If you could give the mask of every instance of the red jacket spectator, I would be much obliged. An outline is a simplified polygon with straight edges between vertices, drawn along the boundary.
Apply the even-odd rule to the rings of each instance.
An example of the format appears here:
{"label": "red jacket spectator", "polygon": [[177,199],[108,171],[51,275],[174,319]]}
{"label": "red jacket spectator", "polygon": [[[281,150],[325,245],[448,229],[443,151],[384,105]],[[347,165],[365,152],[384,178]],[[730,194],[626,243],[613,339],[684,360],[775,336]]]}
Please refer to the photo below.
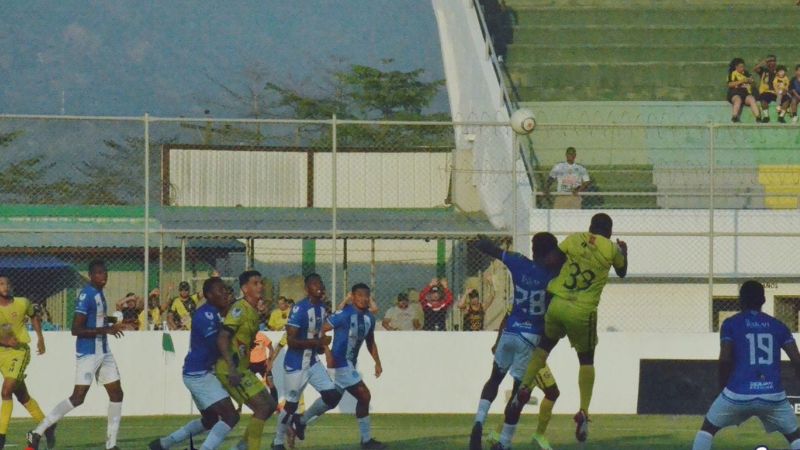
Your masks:
{"label": "red jacket spectator", "polygon": [[437,284],[425,286],[420,293],[419,300],[420,304],[424,310],[443,311],[447,309],[453,302],[453,295],[451,291],[442,285],[437,283]]}

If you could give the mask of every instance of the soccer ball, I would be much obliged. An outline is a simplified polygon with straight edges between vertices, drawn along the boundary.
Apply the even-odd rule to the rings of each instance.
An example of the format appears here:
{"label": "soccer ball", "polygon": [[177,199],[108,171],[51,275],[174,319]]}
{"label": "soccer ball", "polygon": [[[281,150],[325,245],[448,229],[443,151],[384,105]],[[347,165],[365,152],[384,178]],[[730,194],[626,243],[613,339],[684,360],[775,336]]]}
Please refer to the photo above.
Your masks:
{"label": "soccer ball", "polygon": [[516,133],[525,135],[531,133],[534,129],[536,125],[535,117],[532,111],[526,108],[522,108],[517,110],[511,115],[510,122],[512,128]]}

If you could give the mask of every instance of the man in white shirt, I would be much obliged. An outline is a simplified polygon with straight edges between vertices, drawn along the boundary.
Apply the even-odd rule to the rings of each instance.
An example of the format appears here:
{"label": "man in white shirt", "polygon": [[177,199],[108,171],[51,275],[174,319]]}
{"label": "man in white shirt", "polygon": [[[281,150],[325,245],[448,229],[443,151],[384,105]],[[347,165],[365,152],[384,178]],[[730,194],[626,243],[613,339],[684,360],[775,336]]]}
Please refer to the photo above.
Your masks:
{"label": "man in white shirt", "polygon": [[544,192],[549,193],[552,184],[555,182],[557,187],[553,205],[554,209],[581,209],[581,197],[579,193],[587,189],[591,183],[587,170],[582,165],[575,163],[576,151],[575,147],[568,147],[566,151],[566,162],[562,162],[555,165],[550,171]]}
{"label": "man in white shirt", "polygon": [[394,331],[409,331],[421,329],[421,323],[418,317],[417,311],[410,307],[409,297],[406,292],[401,292],[397,298],[397,305],[389,309],[386,313],[382,322],[383,327],[387,330]]}

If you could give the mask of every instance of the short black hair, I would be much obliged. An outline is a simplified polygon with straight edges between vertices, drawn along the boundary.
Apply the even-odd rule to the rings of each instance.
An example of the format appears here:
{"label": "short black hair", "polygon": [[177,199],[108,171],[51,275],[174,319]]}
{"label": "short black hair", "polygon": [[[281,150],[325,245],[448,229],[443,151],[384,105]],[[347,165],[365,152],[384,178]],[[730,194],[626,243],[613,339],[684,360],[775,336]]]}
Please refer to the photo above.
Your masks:
{"label": "short black hair", "polygon": [[320,275],[314,272],[311,273],[305,276],[304,281],[304,285],[308,285],[310,281],[316,279],[321,281],[322,279]]}
{"label": "short black hair", "polygon": [[364,283],[358,283],[354,285],[353,285],[351,289],[351,293],[355,293],[358,290],[363,289],[369,291],[371,291],[370,287]]}
{"label": "short black hair", "polygon": [[777,59],[776,55],[772,54],[768,54],[766,57],[766,60],[774,59],[777,60]]}
{"label": "short black hair", "polygon": [[787,69],[785,65],[778,65],[776,68],[776,72],[781,70],[786,71]]}
{"label": "short black hair", "polygon": [[596,213],[591,219],[589,231],[594,234],[598,234],[602,235],[607,234],[610,236],[612,231],[613,226],[613,222],[611,218],[608,214],[602,213]]}
{"label": "short black hair", "polygon": [[104,260],[100,259],[97,259],[90,261],[88,265],[88,271],[89,273],[93,273],[96,268],[101,267],[106,268],[106,264]]}
{"label": "short black hair", "polygon": [[568,146],[565,153],[569,153],[571,152],[576,153],[576,148],[572,146],[569,147]]}
{"label": "short black hair", "polygon": [[548,232],[537,232],[532,239],[532,245],[535,255],[542,256],[542,257],[546,255],[557,248],[558,244],[557,238],[552,234]]}
{"label": "short black hair", "polygon": [[741,285],[739,293],[739,299],[743,307],[743,308],[751,310],[760,310],[765,301],[765,290],[763,284],[754,280],[748,280]]}
{"label": "short black hair", "polygon": [[219,283],[224,284],[224,281],[219,277],[210,277],[203,282],[202,291],[205,298],[208,298],[208,294],[210,293],[213,288],[215,284]]}
{"label": "short black hair", "polygon": [[261,277],[261,273],[255,270],[249,270],[242,272],[239,276],[239,286],[241,287],[245,285],[251,278],[256,276]]}

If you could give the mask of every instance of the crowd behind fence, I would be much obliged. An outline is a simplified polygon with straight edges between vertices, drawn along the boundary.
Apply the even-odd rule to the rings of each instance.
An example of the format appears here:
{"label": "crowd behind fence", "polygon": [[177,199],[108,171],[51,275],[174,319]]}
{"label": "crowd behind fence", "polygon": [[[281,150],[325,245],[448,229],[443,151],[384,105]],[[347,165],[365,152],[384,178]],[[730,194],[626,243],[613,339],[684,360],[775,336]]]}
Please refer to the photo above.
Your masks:
{"label": "crowd behind fence", "polygon": [[[511,133],[506,123],[468,123],[259,120],[205,118],[20,116],[0,115],[0,146],[3,152],[0,227],[0,270],[12,277],[17,293],[38,303],[52,328],[69,327],[75,295],[85,281],[87,262],[102,257],[111,270],[106,296],[132,328],[179,327],[174,318],[184,281],[195,298],[203,279],[215,272],[230,282],[236,296],[235,276],[252,267],[265,274],[264,327],[280,299],[302,299],[302,276],[314,270],[324,276],[333,309],[345,298],[348,286],[363,281],[373,288],[379,322],[393,328],[457,330],[496,329],[509,301],[509,277],[501,263],[478,253],[469,243],[481,233],[514,249],[525,252],[534,231],[551,231],[559,237],[587,229],[592,210],[603,209],[615,219],[615,233],[631,246],[630,279],[609,285],[598,326],[604,331],[702,332],[712,330],[734,307],[729,299],[739,281],[750,276],[765,279],[772,290],[767,307],[797,330],[800,292],[796,271],[789,263],[800,250],[797,202],[800,173],[795,138],[781,129],[761,139],[768,127],[618,125],[542,124],[533,132],[529,175],[493,163],[491,155],[510,150],[470,147],[476,135]],[[571,209],[553,209],[553,198],[574,193],[544,190],[553,166],[562,161],[566,147],[577,147],[577,162],[585,166],[592,181]],[[508,195],[503,207],[525,217],[512,228],[495,226],[482,212],[486,194],[504,178],[522,185],[535,209],[527,211],[520,196]]]}

